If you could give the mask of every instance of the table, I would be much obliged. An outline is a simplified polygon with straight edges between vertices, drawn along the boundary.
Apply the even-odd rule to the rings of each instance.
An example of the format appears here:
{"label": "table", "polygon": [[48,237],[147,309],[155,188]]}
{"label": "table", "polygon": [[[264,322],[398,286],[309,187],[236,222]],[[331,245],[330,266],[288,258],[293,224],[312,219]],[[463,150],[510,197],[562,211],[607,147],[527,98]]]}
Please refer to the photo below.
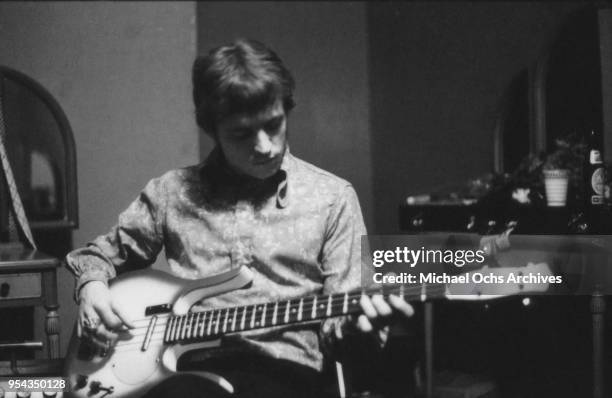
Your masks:
{"label": "table", "polygon": [[0,308],[15,307],[42,306],[46,309],[45,324],[45,331],[47,338],[47,354],[50,359],[56,359],[60,357],[59,337],[60,323],[58,311],[59,307],[57,295],[57,268],[61,265],[59,260],[36,250],[25,248],[20,245],[0,245]]}

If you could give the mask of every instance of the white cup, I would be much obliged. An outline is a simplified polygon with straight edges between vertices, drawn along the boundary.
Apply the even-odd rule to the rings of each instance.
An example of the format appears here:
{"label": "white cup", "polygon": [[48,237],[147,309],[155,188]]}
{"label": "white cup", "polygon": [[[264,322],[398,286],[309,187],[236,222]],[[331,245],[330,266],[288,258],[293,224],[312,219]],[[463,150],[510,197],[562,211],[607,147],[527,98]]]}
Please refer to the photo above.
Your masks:
{"label": "white cup", "polygon": [[567,197],[569,174],[568,170],[543,170],[546,197],[548,206],[553,207],[562,207],[566,205]]}

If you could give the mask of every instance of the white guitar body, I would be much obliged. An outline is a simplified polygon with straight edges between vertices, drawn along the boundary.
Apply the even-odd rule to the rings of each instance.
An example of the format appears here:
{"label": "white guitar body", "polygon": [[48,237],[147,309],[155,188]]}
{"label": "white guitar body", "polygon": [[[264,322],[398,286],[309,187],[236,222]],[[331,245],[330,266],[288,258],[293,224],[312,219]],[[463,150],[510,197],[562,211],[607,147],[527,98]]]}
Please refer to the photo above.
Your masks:
{"label": "white guitar body", "polygon": [[[143,395],[154,386],[176,374],[177,361],[185,352],[218,345],[218,341],[212,341],[184,344],[164,345],[163,338],[167,319],[172,315],[185,315],[193,304],[205,298],[244,287],[253,279],[247,267],[243,267],[214,277],[192,281],[186,281],[163,272],[151,270],[130,273],[124,277],[120,276],[114,280],[110,287],[114,304],[120,307],[124,314],[135,321],[137,328],[128,332],[122,332],[119,340],[109,353],[101,357],[99,352],[83,358],[81,345],[85,343],[74,335],[70,343],[66,359],[68,377],[71,391],[69,395],[77,398],[126,397],[137,397]],[[229,392],[234,392],[231,384],[219,376],[208,372],[188,372],[209,379]],[[144,309],[164,304],[172,304],[171,311],[151,317],[145,317]],[[150,334],[149,343],[145,345],[146,333]]]}

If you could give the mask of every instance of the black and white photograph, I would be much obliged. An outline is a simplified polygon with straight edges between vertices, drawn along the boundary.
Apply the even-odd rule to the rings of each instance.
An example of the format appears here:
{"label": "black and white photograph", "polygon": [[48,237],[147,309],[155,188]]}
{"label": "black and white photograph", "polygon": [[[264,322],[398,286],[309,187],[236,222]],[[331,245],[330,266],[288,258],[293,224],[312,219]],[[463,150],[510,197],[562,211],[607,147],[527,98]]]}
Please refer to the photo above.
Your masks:
{"label": "black and white photograph", "polygon": [[545,398],[608,397],[612,395],[612,312],[606,298],[612,294],[612,39],[612,5],[606,1],[6,1],[0,7],[0,398],[51,397],[96,398]]}

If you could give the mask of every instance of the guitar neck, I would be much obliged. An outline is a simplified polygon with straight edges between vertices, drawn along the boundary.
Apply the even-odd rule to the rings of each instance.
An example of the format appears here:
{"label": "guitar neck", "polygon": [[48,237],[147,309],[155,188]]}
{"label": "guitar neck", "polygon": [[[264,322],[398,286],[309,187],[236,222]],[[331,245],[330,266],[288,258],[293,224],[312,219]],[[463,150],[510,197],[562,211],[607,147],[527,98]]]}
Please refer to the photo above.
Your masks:
{"label": "guitar neck", "polygon": [[215,339],[227,334],[243,332],[261,328],[311,322],[328,318],[352,314],[361,313],[361,308],[359,302],[362,295],[381,294],[385,296],[392,294],[402,297],[407,301],[423,301],[444,297],[446,293],[446,284],[425,284],[417,287],[408,287],[401,285],[397,287],[372,289],[371,290],[312,296],[287,300],[188,313],[180,316],[171,316],[167,324],[164,336],[164,342],[170,344],[179,342]]}

